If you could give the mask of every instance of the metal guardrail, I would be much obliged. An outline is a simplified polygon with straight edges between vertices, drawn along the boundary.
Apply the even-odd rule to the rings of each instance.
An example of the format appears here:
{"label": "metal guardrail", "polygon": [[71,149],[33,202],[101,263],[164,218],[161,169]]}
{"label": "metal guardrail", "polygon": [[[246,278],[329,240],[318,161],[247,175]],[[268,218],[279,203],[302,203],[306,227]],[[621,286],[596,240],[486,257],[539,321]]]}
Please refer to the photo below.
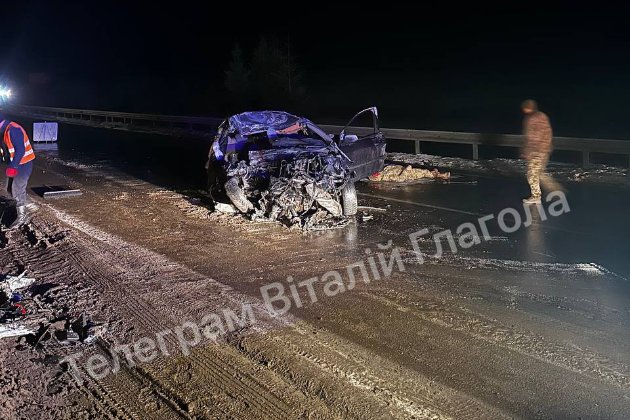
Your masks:
{"label": "metal guardrail", "polygon": [[[161,134],[209,137],[213,135],[217,126],[223,120],[218,118],[129,113],[89,110],[12,105],[4,108],[5,113],[30,118],[96,127]],[[387,139],[407,141],[413,141],[415,154],[420,153],[420,147],[422,142],[439,143],[462,144],[471,145],[473,159],[479,159],[479,146],[521,147],[523,140],[522,135],[504,134],[491,134],[381,128]],[[630,163],[630,141],[563,137],[554,137],[554,149],[578,152],[582,154],[584,166],[590,164],[590,153],[602,153],[627,155]],[[330,133],[339,133],[345,127],[334,125],[321,125],[320,127]],[[353,127],[353,133],[361,135],[371,133],[374,129],[365,127]]]}
{"label": "metal guardrail", "polygon": [[222,119],[205,117],[179,116],[116,112],[106,111],[59,108],[28,106],[13,105],[2,108],[7,114],[34,119],[38,119],[94,127],[158,134],[184,136],[207,137],[213,136]]}
{"label": "metal guardrail", "polygon": [[[471,145],[473,158],[476,161],[479,157],[479,146],[495,146],[521,148],[523,143],[523,136],[511,134],[492,134],[457,132],[381,128],[383,133],[387,139],[414,141],[414,150],[416,154],[420,153],[421,142],[459,144]],[[563,137],[553,137],[553,144],[554,150],[560,150],[580,152],[584,166],[590,165],[590,153],[602,153],[627,155],[630,163],[630,141]],[[353,133],[361,135],[373,132],[372,128],[353,127]],[[332,125],[323,125],[322,128],[328,132],[339,132],[344,127]]]}

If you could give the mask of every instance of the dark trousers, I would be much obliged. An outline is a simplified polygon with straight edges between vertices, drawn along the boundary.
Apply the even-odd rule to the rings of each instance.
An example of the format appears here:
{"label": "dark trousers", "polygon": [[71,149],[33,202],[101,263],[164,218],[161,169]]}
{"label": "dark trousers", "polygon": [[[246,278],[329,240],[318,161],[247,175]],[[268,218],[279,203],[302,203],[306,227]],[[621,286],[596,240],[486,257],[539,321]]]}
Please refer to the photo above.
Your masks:
{"label": "dark trousers", "polygon": [[18,166],[18,175],[13,178],[7,178],[6,190],[10,193],[13,199],[17,201],[17,206],[22,206],[28,204],[27,187],[28,182],[33,170],[33,161]]}

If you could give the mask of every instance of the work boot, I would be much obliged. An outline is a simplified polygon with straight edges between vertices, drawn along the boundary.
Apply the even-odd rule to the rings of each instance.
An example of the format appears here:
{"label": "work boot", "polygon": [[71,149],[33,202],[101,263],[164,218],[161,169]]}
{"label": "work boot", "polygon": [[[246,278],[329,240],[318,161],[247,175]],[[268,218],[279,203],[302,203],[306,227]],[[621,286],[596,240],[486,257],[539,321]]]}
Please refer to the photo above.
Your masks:
{"label": "work boot", "polygon": [[30,214],[29,210],[26,205],[22,205],[17,207],[17,217],[15,220],[8,228],[10,230],[16,229],[26,224],[30,221]]}
{"label": "work boot", "polygon": [[526,204],[541,204],[541,198],[539,197],[533,197],[532,195],[532,197],[525,199],[523,199],[523,203]]}
{"label": "work boot", "polygon": [[31,214],[36,212],[39,210],[39,206],[34,203],[31,202],[25,205],[25,206],[29,213],[31,213]]}

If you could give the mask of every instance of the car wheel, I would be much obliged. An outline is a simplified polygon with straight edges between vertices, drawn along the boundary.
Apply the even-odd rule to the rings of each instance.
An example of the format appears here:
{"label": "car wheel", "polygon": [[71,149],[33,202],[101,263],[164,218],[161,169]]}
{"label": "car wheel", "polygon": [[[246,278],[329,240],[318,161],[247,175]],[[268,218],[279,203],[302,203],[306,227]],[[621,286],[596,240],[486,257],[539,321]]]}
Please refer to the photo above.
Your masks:
{"label": "car wheel", "polygon": [[238,184],[238,179],[234,178],[230,178],[225,184],[225,192],[228,197],[236,208],[243,213],[247,213],[254,208],[253,204],[248,200],[242,188]]}
{"label": "car wheel", "polygon": [[214,201],[220,201],[225,198],[224,187],[227,178],[224,170],[214,157],[210,157],[206,165],[207,171],[207,190],[210,195]]}
{"label": "car wheel", "polygon": [[342,196],[343,214],[346,216],[351,216],[356,215],[358,206],[357,194],[354,182],[348,181],[345,186],[342,192]]}

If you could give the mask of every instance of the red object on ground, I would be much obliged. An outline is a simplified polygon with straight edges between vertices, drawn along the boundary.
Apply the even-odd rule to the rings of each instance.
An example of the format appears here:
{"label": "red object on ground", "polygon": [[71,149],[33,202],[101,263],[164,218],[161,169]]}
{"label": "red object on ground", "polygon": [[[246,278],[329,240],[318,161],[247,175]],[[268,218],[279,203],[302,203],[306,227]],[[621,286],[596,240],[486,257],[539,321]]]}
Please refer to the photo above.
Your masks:
{"label": "red object on ground", "polygon": [[7,168],[5,172],[7,177],[12,178],[13,178],[18,175],[18,170],[14,168]]}

